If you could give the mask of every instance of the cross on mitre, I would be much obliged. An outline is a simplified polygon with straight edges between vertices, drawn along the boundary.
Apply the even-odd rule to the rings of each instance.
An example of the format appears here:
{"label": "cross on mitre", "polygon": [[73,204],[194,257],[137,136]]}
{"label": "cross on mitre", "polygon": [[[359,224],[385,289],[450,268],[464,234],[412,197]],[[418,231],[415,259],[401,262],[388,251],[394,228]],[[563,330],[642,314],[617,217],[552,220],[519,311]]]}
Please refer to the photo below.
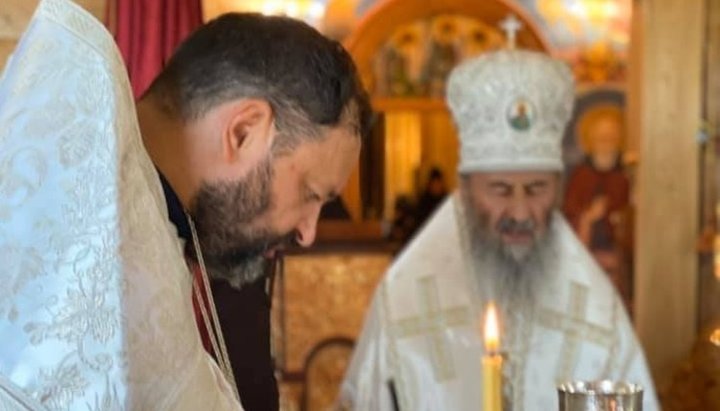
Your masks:
{"label": "cross on mitre", "polygon": [[507,42],[507,47],[512,50],[516,48],[516,41],[517,33],[523,28],[523,24],[515,15],[511,14],[501,22],[500,27],[505,31]]}

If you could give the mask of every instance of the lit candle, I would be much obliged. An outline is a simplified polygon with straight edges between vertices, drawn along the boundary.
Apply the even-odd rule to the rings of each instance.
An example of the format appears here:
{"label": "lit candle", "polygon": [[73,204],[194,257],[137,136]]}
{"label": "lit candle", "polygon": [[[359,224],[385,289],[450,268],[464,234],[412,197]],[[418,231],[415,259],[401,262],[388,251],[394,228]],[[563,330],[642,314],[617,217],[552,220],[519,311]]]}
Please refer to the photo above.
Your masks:
{"label": "lit candle", "polygon": [[502,411],[502,370],[503,358],[499,351],[499,329],[496,308],[493,302],[487,305],[484,323],[484,337],[485,353],[482,358],[483,400],[483,411]]}

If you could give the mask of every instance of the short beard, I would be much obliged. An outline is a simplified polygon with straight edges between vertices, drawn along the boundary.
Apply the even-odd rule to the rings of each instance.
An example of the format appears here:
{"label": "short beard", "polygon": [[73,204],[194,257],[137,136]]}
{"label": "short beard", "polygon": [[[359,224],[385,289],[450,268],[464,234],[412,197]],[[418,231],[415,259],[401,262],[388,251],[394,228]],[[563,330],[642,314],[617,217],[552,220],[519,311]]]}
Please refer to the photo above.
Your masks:
{"label": "short beard", "polygon": [[504,244],[490,225],[489,216],[485,213],[477,211],[468,201],[464,203],[464,212],[467,223],[467,236],[473,272],[481,296],[484,301],[494,300],[505,309],[520,307],[531,307],[535,304],[538,295],[551,279],[550,265],[554,248],[554,235],[552,231],[552,211],[547,217],[547,231],[536,237],[531,245],[520,249]]}
{"label": "short beard", "polygon": [[267,158],[248,174],[246,178],[237,182],[203,183],[192,204],[191,213],[196,225],[198,238],[204,262],[209,276],[214,279],[226,280],[234,287],[239,288],[246,284],[254,282],[264,275],[267,262],[264,253],[269,249],[287,240],[291,236],[274,233],[266,227],[257,227],[257,219],[266,214],[272,207],[271,191],[273,172],[271,159]]}

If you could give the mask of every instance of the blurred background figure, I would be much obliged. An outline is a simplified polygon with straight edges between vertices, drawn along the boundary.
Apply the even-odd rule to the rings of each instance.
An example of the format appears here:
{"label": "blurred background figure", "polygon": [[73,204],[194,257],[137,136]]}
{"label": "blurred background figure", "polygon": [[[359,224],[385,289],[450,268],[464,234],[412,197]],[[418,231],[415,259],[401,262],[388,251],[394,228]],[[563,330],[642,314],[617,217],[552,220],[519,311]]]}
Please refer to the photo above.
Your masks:
{"label": "blurred background figure", "polygon": [[631,294],[631,280],[628,268],[631,243],[626,237],[623,227],[629,211],[630,183],[622,166],[622,152],[624,137],[624,124],[622,112],[616,107],[607,105],[589,109],[579,121],[578,128],[581,145],[585,153],[585,160],[570,173],[564,200],[563,211],[582,242],[591,252],[598,263],[610,277],[620,292],[624,301],[629,305]]}
{"label": "blurred background figure", "polygon": [[433,167],[431,170],[424,190],[419,197],[417,208],[417,225],[420,226],[430,217],[437,207],[444,199],[447,195],[448,191],[443,172],[437,167]]}

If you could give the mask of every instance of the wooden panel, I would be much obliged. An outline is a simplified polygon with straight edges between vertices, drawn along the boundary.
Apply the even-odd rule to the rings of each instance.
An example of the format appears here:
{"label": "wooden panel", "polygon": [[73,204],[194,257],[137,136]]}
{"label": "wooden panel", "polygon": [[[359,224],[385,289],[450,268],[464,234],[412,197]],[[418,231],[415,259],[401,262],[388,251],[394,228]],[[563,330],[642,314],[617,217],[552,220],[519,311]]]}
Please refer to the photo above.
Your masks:
{"label": "wooden panel", "polygon": [[39,0],[0,0],[0,39],[15,39],[19,38],[24,29],[31,17]]}
{"label": "wooden panel", "polygon": [[275,344],[280,366],[286,371],[293,372],[301,371],[307,356],[317,344],[328,338],[341,337],[356,339],[360,333],[366,312],[377,284],[392,261],[392,255],[384,253],[337,252],[339,253],[290,255],[285,258],[285,269],[283,285],[278,284],[274,294],[273,315],[274,338],[280,339]]}
{"label": "wooden panel", "polygon": [[697,256],[695,248],[698,230],[698,148],[696,136],[701,115],[701,76],[704,24],[702,0],[645,0],[636,3],[643,13],[642,22],[641,131],[637,224],[636,309],[637,328],[657,383],[663,382],[674,367],[688,352],[696,335],[697,309]]}
{"label": "wooden panel", "polygon": [[628,69],[628,81],[626,86],[627,94],[626,115],[627,131],[626,156],[633,159],[637,160],[639,156],[639,149],[641,136],[640,123],[641,110],[642,104],[641,100],[642,72],[642,33],[643,23],[642,19],[643,15],[640,8],[639,0],[634,1],[632,20],[631,39],[629,48]]}
{"label": "wooden panel", "polygon": [[203,14],[204,22],[214,18],[223,13],[228,11],[233,10],[232,5],[228,4],[229,2],[226,0],[203,0],[202,3],[203,10]]}
{"label": "wooden panel", "polygon": [[106,19],[106,8],[108,1],[106,0],[75,0],[76,3],[80,5],[88,11],[100,21],[105,23]]}
{"label": "wooden panel", "polygon": [[[10,53],[15,47],[17,41],[21,36],[33,14],[39,0],[0,0],[0,70],[4,67]],[[91,13],[100,21],[104,21],[105,15],[105,9],[108,0],[76,0],[76,3],[80,5]]]}
{"label": "wooden panel", "polygon": [[10,54],[13,50],[16,44],[15,40],[4,40],[0,39],[0,73],[4,67],[7,60]]}
{"label": "wooden panel", "polygon": [[[277,366],[284,371],[279,382],[281,409],[293,410],[304,409],[300,405],[303,386],[302,373],[307,357],[320,344],[329,339],[340,337],[356,340],[360,334],[366,313],[376,286],[392,261],[392,254],[384,251],[348,251],[309,253],[301,251],[301,254],[285,256],[284,280],[277,277],[274,285],[272,318],[273,350]],[[334,391],[338,387],[334,384],[321,383],[318,388],[323,392]]]}
{"label": "wooden panel", "polygon": [[[0,0],[0,40],[5,39],[18,39],[21,35],[30,19],[39,1],[37,0]],[[105,7],[108,0],[76,0],[75,2],[87,10],[101,21],[104,21],[105,15]]]}
{"label": "wooden panel", "polygon": [[707,40],[707,69],[706,73],[707,77],[706,98],[707,105],[706,110],[708,120],[715,126],[713,130],[716,133],[720,132],[720,70],[720,39],[720,1],[713,0],[708,2],[708,26],[707,33],[711,33]]}
{"label": "wooden panel", "polygon": [[[706,63],[705,74],[706,78],[705,97],[705,117],[707,121],[707,131],[710,138],[703,149],[702,204],[702,228],[706,230],[703,234],[710,234],[714,231],[717,236],[718,219],[716,215],[718,204],[718,188],[720,188],[720,163],[718,159],[718,138],[720,138],[720,34],[720,1],[715,0],[707,2],[708,27],[706,33],[711,33],[706,42]],[[701,263],[699,291],[699,324],[701,329],[715,323],[720,316],[720,274],[714,262],[714,256],[710,249],[704,249],[704,254]],[[714,252],[719,252],[716,245]]]}

